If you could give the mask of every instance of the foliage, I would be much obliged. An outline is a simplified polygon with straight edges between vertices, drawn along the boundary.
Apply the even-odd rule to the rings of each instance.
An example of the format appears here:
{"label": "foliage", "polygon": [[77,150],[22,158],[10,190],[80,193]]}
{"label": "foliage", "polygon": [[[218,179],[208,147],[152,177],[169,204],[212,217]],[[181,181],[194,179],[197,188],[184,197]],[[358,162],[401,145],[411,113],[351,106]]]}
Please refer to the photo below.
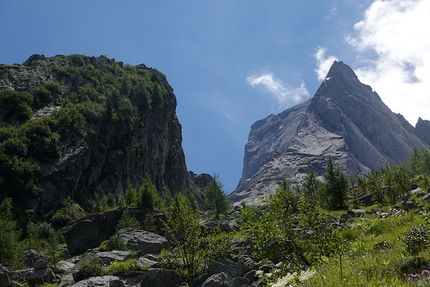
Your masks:
{"label": "foliage", "polygon": [[324,215],[319,212],[317,202],[306,199],[300,199],[291,189],[284,180],[275,194],[266,198],[264,207],[259,209],[244,207],[242,211],[243,228],[254,243],[255,246],[254,255],[261,260],[269,260],[273,262],[287,262],[301,268],[303,265],[310,266],[325,256],[329,256],[337,252],[339,248],[339,242],[337,233],[331,226]]}
{"label": "foliage", "polygon": [[15,229],[16,223],[12,218],[12,202],[10,198],[4,198],[0,205],[0,228],[1,232],[0,241],[0,260],[1,264],[9,267],[14,268],[20,267],[21,263],[22,251],[21,247],[18,242],[19,234]]}
{"label": "foliage", "polygon": [[153,209],[164,209],[164,203],[155,186],[150,179],[148,174],[146,174],[142,181],[141,186],[137,189],[130,187],[126,190],[124,194],[120,199],[120,205],[123,207],[128,207],[130,208],[135,207]]}
{"label": "foliage", "polygon": [[133,217],[130,216],[127,211],[124,211],[121,218],[117,224],[116,229],[117,230],[119,230],[125,228],[141,229],[142,227],[138,220]]}
{"label": "foliage", "polygon": [[137,271],[134,266],[137,260],[133,258],[134,259],[129,259],[125,261],[119,262],[121,261],[115,261],[111,263],[110,264],[107,269],[104,273],[108,275],[122,275],[127,274],[130,270]]}
{"label": "foliage", "polygon": [[118,232],[116,233],[110,237],[106,244],[106,250],[110,251],[117,250],[123,250],[121,251],[127,250],[126,244],[124,242],[121,237],[119,233]]}
{"label": "foliage", "polygon": [[220,215],[226,213],[230,207],[230,203],[224,191],[223,190],[223,186],[219,179],[219,175],[215,174],[204,189],[203,193],[204,199],[204,210],[209,212],[214,218],[218,220],[220,219]]}
{"label": "foliage", "polygon": [[90,255],[85,258],[80,262],[82,262],[78,269],[74,275],[75,282],[77,282],[91,277],[103,275],[103,271],[101,261],[99,258]]}
{"label": "foliage", "polygon": [[137,191],[138,207],[152,209],[156,208],[160,208],[163,206],[163,202],[155,186],[151,181],[148,174],[147,173],[145,177],[143,180],[142,184],[138,190]]}
{"label": "foliage", "polygon": [[24,122],[28,120],[32,117],[33,113],[32,108],[31,110],[31,105],[33,101],[33,95],[27,92],[22,92],[11,90],[2,90],[0,93],[0,106],[5,108],[9,111],[5,115],[5,119],[9,120],[14,117],[22,122]]}
{"label": "foliage", "polygon": [[52,218],[52,222],[54,226],[55,225],[59,227],[65,226],[67,223],[85,216],[85,212],[79,204],[69,197],[62,201],[60,207],[54,214]]}
{"label": "foliage", "polygon": [[311,198],[315,199],[320,197],[321,182],[318,180],[316,175],[313,169],[309,169],[306,174],[302,180],[300,186],[300,191],[305,198]]}
{"label": "foliage", "polygon": [[430,231],[428,227],[424,225],[420,225],[418,226],[412,227],[408,232],[403,238],[403,241],[406,245],[406,249],[409,253],[413,255],[417,255],[426,248],[430,246]]}
{"label": "foliage", "polygon": [[54,265],[58,262],[59,254],[58,246],[63,240],[61,232],[54,230],[50,223],[44,222],[30,222],[27,226],[27,235],[24,241],[22,242],[23,248],[28,249],[34,249],[43,255],[47,255],[51,263]]}
{"label": "foliage", "polygon": [[199,224],[200,219],[198,214],[193,208],[191,203],[188,198],[181,194],[177,194],[173,200],[172,204],[167,210],[167,218],[164,224],[167,237],[172,248],[169,260],[172,266],[171,267],[179,271],[180,275],[187,278],[191,278],[200,273],[201,269],[201,263],[204,258],[204,250],[200,247],[201,237],[201,230]]}
{"label": "foliage", "polygon": [[324,175],[324,181],[322,185],[325,200],[325,204],[329,209],[334,210],[338,210],[346,208],[346,203],[348,187],[348,182],[346,177],[344,173],[338,165],[334,161],[330,156],[327,161],[326,167],[326,171]]}

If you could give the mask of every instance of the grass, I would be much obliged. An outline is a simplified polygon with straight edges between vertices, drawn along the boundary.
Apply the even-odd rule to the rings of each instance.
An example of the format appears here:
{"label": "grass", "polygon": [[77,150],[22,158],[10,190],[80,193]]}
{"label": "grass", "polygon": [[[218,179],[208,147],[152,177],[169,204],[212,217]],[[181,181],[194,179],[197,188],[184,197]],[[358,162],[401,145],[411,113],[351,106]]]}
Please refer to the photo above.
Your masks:
{"label": "grass", "polygon": [[[411,228],[427,222],[422,215],[413,212],[409,212],[400,216],[392,216],[382,219],[371,216],[356,221],[351,228],[343,230],[341,233],[345,243],[343,252],[335,257],[330,259],[315,268],[315,274],[307,280],[297,283],[293,286],[309,287],[316,286],[344,287],[349,286],[392,287],[411,286],[430,286],[421,284],[428,276],[421,276],[421,282],[408,282],[408,274],[419,274],[430,267],[430,255],[427,249],[417,255],[411,255],[407,253],[405,244],[402,239]],[[380,249],[374,248],[377,243],[385,242]]]}

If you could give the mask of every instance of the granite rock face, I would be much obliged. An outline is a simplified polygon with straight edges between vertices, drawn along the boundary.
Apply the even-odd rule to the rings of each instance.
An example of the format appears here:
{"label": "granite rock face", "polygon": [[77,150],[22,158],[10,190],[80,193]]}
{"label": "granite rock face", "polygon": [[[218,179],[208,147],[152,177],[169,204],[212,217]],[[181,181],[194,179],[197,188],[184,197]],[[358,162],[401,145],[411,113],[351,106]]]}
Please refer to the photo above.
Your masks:
{"label": "granite rock face", "polygon": [[259,204],[259,196],[266,195],[275,192],[284,177],[291,184],[297,184],[309,169],[313,169],[318,176],[325,172],[326,159],[330,156],[341,166],[347,175],[365,175],[372,169],[377,169],[386,162],[398,163],[406,161],[415,147],[423,146],[428,147],[427,135],[417,131],[430,125],[426,121],[418,122],[416,130],[399,114],[393,113],[382,101],[376,92],[369,86],[361,83],[351,68],[342,62],[335,61],[322,84],[312,98],[277,115],[271,115],[253,124],[245,148],[243,171],[238,187],[230,196],[234,204],[244,201],[249,204]]}

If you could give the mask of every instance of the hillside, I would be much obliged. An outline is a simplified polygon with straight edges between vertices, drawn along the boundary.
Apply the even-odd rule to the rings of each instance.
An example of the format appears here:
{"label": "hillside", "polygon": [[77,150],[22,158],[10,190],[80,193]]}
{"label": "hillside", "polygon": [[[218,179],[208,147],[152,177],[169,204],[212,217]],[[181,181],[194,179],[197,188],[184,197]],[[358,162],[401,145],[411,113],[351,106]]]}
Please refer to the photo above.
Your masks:
{"label": "hillside", "polygon": [[322,175],[327,157],[332,157],[349,176],[365,176],[373,169],[377,169],[386,162],[393,163],[406,162],[414,147],[424,146],[428,148],[430,143],[427,129],[428,121],[420,120],[415,129],[399,114],[393,113],[382,101],[376,92],[369,86],[361,83],[351,68],[342,62],[335,61],[329,71],[325,79],[312,98],[277,115],[271,115],[253,124],[245,148],[242,177],[237,188],[230,197],[235,204],[244,201],[251,204],[259,204],[258,196],[273,193],[284,177],[292,185],[298,184],[309,169],[313,169],[318,176]]}
{"label": "hillside", "polygon": [[113,193],[117,199],[129,186],[136,187],[142,183],[142,179],[147,173],[161,195],[166,198],[181,192],[185,193],[189,182],[182,145],[181,126],[176,116],[176,98],[164,75],[158,71],[142,64],[135,66],[127,65],[104,56],[94,57],[78,55],[46,57],[42,55],[33,55],[22,64],[0,65],[0,182],[1,198],[8,196],[24,209],[32,209],[39,215],[50,215],[64,198],[71,197],[87,210],[91,210],[93,199]]}

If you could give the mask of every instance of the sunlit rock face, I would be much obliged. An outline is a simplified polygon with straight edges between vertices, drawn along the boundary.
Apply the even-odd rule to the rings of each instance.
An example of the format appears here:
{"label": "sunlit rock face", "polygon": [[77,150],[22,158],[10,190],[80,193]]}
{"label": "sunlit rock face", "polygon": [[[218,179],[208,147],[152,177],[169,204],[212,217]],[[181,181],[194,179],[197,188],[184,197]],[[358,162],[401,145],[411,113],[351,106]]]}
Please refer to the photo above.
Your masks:
{"label": "sunlit rock face", "polygon": [[[407,161],[414,147],[426,146],[425,137],[418,137],[414,127],[407,122],[402,115],[393,113],[381,100],[377,93],[369,86],[361,83],[351,68],[342,62],[335,61],[315,94],[312,98],[277,115],[271,115],[253,124],[245,147],[243,171],[237,189],[229,196],[235,204],[244,201],[249,204],[260,204],[259,197],[274,192],[284,177],[290,184],[297,184],[308,170],[312,169],[319,175],[324,174],[327,157],[331,156],[343,169],[348,176],[365,175],[372,169],[378,168],[386,162],[397,163]],[[420,126],[427,126],[424,121]]]}

